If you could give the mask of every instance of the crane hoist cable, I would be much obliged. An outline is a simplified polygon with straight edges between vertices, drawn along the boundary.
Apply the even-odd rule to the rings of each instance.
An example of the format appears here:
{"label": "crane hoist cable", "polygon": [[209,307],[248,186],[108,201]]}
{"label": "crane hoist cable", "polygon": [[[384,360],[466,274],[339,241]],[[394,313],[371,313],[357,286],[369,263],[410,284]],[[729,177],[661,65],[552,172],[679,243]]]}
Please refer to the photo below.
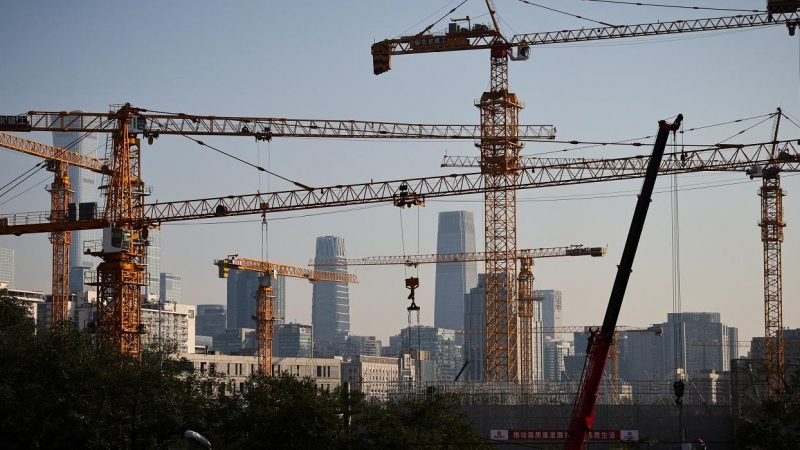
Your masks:
{"label": "crane hoist cable", "polygon": [[253,164],[249,162],[224,151],[210,145],[202,141],[187,135],[181,135],[184,137],[202,146],[204,146],[231,158],[249,166],[253,167],[262,172],[264,172],[281,179],[293,184],[296,186],[309,191],[313,191],[314,188],[296,181],[294,181],[268,170],[258,165]]}
{"label": "crane hoist cable", "polygon": [[527,0],[518,0],[519,2],[551,11],[561,14],[588,21],[610,27],[615,27],[615,25],[605,22],[595,20],[556,9],[531,2]]}
{"label": "crane hoist cable", "polygon": [[[33,175],[40,170],[46,166],[46,161],[41,161],[32,167],[4,185],[0,187],[0,191],[2,191],[7,188],[8,188],[5,192],[0,192],[0,194],[0,198],[7,194],[13,189],[23,182],[29,179]],[[18,179],[19,182],[10,187],[8,186],[17,181]]]}

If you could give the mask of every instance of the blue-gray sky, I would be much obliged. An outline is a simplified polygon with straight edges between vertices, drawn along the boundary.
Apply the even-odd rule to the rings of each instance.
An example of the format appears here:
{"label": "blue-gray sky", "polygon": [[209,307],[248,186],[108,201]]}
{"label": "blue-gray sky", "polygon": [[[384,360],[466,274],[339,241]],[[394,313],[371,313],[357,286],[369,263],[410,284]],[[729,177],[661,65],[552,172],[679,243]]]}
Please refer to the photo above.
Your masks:
{"label": "blue-gray sky", "polygon": [[[369,48],[375,41],[421,30],[460,2],[424,1],[165,2],[145,0],[137,2],[14,2],[4,5],[0,21],[2,114],[57,110],[106,111],[110,104],[128,103],[152,110],[200,114],[321,119],[349,119],[420,123],[479,123],[479,113],[472,103],[488,88],[489,58],[487,50],[394,57],[392,72],[373,76]],[[510,87],[527,106],[520,114],[520,124],[556,124],[560,140],[617,141],[655,134],[658,120],[684,114],[686,129],[768,114],[780,106],[793,117],[800,116],[799,43],[783,26],[767,28],[536,47],[529,61],[510,63]],[[679,177],[679,198],[682,310],[722,312],[722,321],[740,328],[742,339],[763,334],[764,319],[758,183],[740,174],[697,174]],[[578,326],[601,322],[641,182],[637,180],[519,192],[518,248],[576,245],[609,245],[607,258],[559,258],[539,261],[535,267],[536,288],[564,291],[564,323]],[[455,170],[439,168],[442,155],[476,155],[472,142],[339,141],[285,138],[259,144],[248,138],[215,137],[203,140],[288,178],[313,186],[446,174]],[[483,248],[482,197],[470,196],[428,201],[426,208],[401,211],[391,206],[319,210],[269,216],[268,257],[276,262],[304,266],[313,255],[316,236],[344,235],[349,257],[434,252],[438,211],[464,209],[475,212],[478,248]],[[154,189],[153,200],[178,200],[291,188],[288,184],[179,137],[163,137],[143,150],[143,176]],[[163,226],[161,270],[182,275],[186,303],[225,303],[225,282],[218,279],[211,260],[233,253],[258,258],[262,256],[262,226],[257,216],[220,224],[192,222]],[[620,319],[621,324],[642,325],[663,321],[673,311],[670,196],[662,193],[654,197]],[[387,339],[407,323],[403,267],[356,267],[361,283],[351,288],[351,332]],[[608,23],[623,24],[723,16],[735,13],[633,6],[574,0],[540,0],[540,4]],[[783,247],[784,325],[799,327],[800,220],[798,178],[785,174],[786,240]],[[17,250],[17,287],[50,292],[50,250],[46,235],[0,237],[0,245]],[[512,0],[495,1],[506,34],[591,27],[595,24]],[[748,143],[768,141],[773,123],[769,120],[738,136],[759,119],[684,134],[684,144],[712,144],[735,136],[730,142]],[[48,178],[41,172],[11,194],[0,198],[0,213],[46,210],[50,205],[42,184],[10,201],[9,197]],[[303,280],[287,282],[287,320],[310,323],[311,287]],[[5,150],[0,151],[0,186],[39,162],[35,158]],[[434,267],[421,267],[418,297],[423,324],[432,324]],[[607,157],[651,152],[651,139],[641,149],[607,146],[550,155]],[[488,22],[484,1],[471,0],[433,28],[443,29],[450,18],[469,16],[476,22]],[[570,146],[550,143],[526,145],[525,155],[554,152]],[[764,9],[764,0],[724,1],[728,8]],[[722,1],[686,0],[664,4],[721,7]],[[798,127],[784,121],[781,138],[800,138]],[[34,133],[25,137],[52,144],[50,133]],[[670,178],[663,177],[656,189],[669,190]]]}

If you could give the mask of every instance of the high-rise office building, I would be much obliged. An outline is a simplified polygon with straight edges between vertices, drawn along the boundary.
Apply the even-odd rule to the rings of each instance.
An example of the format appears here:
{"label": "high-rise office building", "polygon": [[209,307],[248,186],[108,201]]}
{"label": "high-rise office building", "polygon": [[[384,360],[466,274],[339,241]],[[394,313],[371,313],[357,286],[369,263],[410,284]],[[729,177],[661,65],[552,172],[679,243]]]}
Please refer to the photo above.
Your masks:
{"label": "high-rise office building", "polygon": [[[540,302],[541,306],[542,322],[543,327],[548,328],[562,327],[562,295],[561,291],[553,290],[535,290],[534,295],[543,298]],[[544,333],[545,340],[552,340],[559,341],[563,340],[563,334],[551,331]]]}
{"label": "high-rise office building", "polygon": [[[84,272],[96,269],[95,259],[92,255],[84,255],[84,242],[98,240],[100,235],[96,230],[72,231],[71,243],[69,250],[70,269],[69,276],[69,290],[73,293],[81,293],[87,290],[94,290],[94,288],[84,285]],[[80,204],[90,205],[98,203],[99,195],[98,175],[87,169],[70,166],[68,172],[71,186],[73,190],[73,201],[76,205],[76,213],[87,212],[91,215],[94,211],[94,207],[82,208]],[[52,133],[54,146],[64,148],[80,154],[101,158],[105,156],[103,150],[98,150],[98,135],[72,131],[61,131]]]}
{"label": "high-rise office building", "polygon": [[225,306],[220,304],[206,304],[197,306],[196,335],[206,336],[210,337],[216,334],[224,332],[227,326],[227,319]]}
{"label": "high-rise office building", "polygon": [[[253,317],[256,313],[256,295],[259,285],[260,274],[256,272],[236,270],[231,269],[227,281],[227,300],[228,328],[255,328]],[[282,323],[285,315],[285,277],[279,275],[276,280],[272,280],[272,285],[274,298],[274,314],[281,319],[275,323]]]}
{"label": "high-rise office building", "polygon": [[428,352],[430,359],[436,362],[436,380],[445,381],[453,381],[461,367],[463,359],[461,352],[461,347],[456,344],[456,330],[451,330],[435,327],[423,326],[406,328],[402,333],[404,349],[410,348],[417,352]]}
{"label": "high-rise office building", "polygon": [[312,326],[291,323],[289,324],[280,324],[275,327],[275,332],[273,350],[273,356],[280,357],[287,357],[308,358],[312,358]]}
{"label": "high-rise office building", "polygon": [[464,379],[468,381],[479,381],[484,380],[485,376],[486,345],[485,334],[486,323],[485,304],[486,291],[485,284],[485,274],[481,273],[478,277],[477,287],[472,288],[469,293],[464,296],[464,326],[463,331],[464,335],[463,354],[468,364],[463,375]]}
{"label": "high-rise office building", "polygon": [[730,342],[728,332],[728,327],[720,322],[720,312],[684,312],[682,313],[668,313],[668,322],[662,325],[664,330],[664,337],[667,341],[666,366],[673,374],[675,369],[683,369],[689,376],[696,377],[704,370],[715,370],[719,373],[730,370]]}
{"label": "high-rise office building", "polygon": [[[464,329],[464,296],[478,284],[477,261],[468,262],[436,264],[434,311],[434,327],[458,330]],[[439,213],[438,220],[437,245],[437,254],[475,252],[475,233],[473,213],[468,211],[446,211]]]}
{"label": "high-rise office building", "polygon": [[146,249],[147,253],[146,258],[147,269],[146,276],[147,285],[143,286],[142,291],[142,295],[145,300],[150,302],[157,301],[167,301],[161,296],[160,275],[160,265],[161,247],[160,230],[156,229],[149,230],[147,242],[148,244]]}
{"label": "high-rise office building", "polygon": [[15,255],[13,249],[0,247],[0,282],[6,282],[6,289],[14,289],[15,262]]}
{"label": "high-rise office building", "polygon": [[[315,356],[331,356],[335,354],[338,343],[344,341],[348,335],[350,330],[349,297],[348,283],[338,282],[314,282],[312,296],[312,325],[316,342]],[[345,242],[343,237],[333,236],[317,237],[316,244],[315,260],[345,259]],[[344,273],[348,272],[345,264],[330,266],[315,266],[316,269]]]}
{"label": "high-rise office building", "polygon": [[159,297],[161,302],[168,303],[181,303],[182,297],[182,280],[180,275],[169,273],[161,273],[159,279]]}

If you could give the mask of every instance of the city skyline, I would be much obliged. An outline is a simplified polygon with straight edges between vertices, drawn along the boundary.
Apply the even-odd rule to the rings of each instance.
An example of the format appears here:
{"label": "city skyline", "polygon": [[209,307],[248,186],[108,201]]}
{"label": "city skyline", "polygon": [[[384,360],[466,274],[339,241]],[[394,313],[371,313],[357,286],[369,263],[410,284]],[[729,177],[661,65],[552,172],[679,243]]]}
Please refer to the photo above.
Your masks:
{"label": "city skyline", "polygon": [[[149,110],[214,115],[387,121],[405,123],[480,124],[480,113],[473,104],[486,89],[490,74],[488,50],[394,57],[392,72],[374,76],[369,46],[378,40],[420,30],[434,18],[414,27],[440,6],[417,0],[400,3],[379,1],[367,4],[327,5],[311,12],[302,4],[266,5],[255,1],[187,9],[183,4],[159,5],[159,15],[147,30],[137,26],[137,5],[13,3],[3,10],[8,23],[0,32],[7,43],[29,35],[25,46],[9,46],[2,69],[5,115],[31,111],[107,111],[110,104],[129,103]],[[558,128],[555,141],[524,142],[523,156],[606,158],[649,154],[658,121],[683,113],[685,128],[672,152],[716,143],[741,144],[769,141],[773,124],[766,116],[780,107],[794,119],[799,115],[797,38],[789,38],[786,26],[590,43],[533,46],[531,60],[509,63],[509,87],[526,106],[519,115],[520,124],[552,124]],[[673,309],[670,189],[679,190],[682,311],[721,311],[743,340],[764,334],[763,249],[760,240],[760,183],[739,172],[660,176],[618,323],[636,326],[659,322]],[[183,276],[183,296],[189,303],[225,303],[225,283],[215,278],[213,259],[235,253],[303,267],[315,256],[310,237],[332,235],[345,237],[351,257],[435,252],[438,212],[463,209],[474,213],[477,250],[485,249],[483,197],[473,195],[426,199],[426,207],[400,210],[387,204],[266,214],[267,233],[260,217],[222,218],[162,225],[162,267]],[[609,245],[606,258],[558,258],[536,261],[534,288],[563,291],[563,320],[566,325],[596,324],[602,320],[641,180],[517,191],[517,248],[575,245]],[[270,143],[246,138],[203,137],[205,143],[294,182],[317,188],[352,183],[474,172],[478,169],[440,168],[443,154],[477,156],[473,141],[291,139],[276,137]],[[155,193],[147,203],[295,189],[296,185],[178,136],[163,136],[142,147],[142,179]],[[406,267],[352,267],[360,282],[349,287],[352,333],[388,339],[387,332],[407,325]],[[800,280],[789,275],[800,270],[800,208],[795,207],[800,177],[782,174],[786,226],[783,247],[783,318],[785,327],[798,327]],[[0,246],[16,251],[16,287],[50,292],[51,247],[46,235],[0,236]],[[575,2],[562,7],[578,15],[618,25],[739,14],[733,13]],[[589,22],[515,2],[497,4],[499,17],[521,33],[592,27]],[[0,199],[0,215],[49,210],[48,184],[53,175],[42,170]],[[94,39],[68,55],[51,44],[79,29],[110,36],[122,27],[136,45],[121,53],[116,42]],[[290,280],[286,317],[300,323],[310,322],[312,284]],[[435,267],[419,266],[417,298],[423,324],[433,324]],[[0,186],[11,181],[42,161],[4,149],[0,154]],[[270,42],[291,34],[293,46],[264,45],[257,57],[241,48],[242,42]],[[487,20],[484,2],[466,3],[458,12],[481,23]],[[780,123],[779,139],[796,139],[800,133],[791,119]],[[52,143],[52,132],[18,134],[43,143]],[[320,48],[309,71],[308,57],[296,48]],[[731,0],[725,7],[752,9],[754,2]],[[699,0],[698,6],[717,7],[717,1]],[[730,71],[732,65],[746,65],[747,71]],[[601,144],[628,141],[642,146]],[[209,42],[201,48],[184,43]],[[209,41],[208,29],[219,30]]]}

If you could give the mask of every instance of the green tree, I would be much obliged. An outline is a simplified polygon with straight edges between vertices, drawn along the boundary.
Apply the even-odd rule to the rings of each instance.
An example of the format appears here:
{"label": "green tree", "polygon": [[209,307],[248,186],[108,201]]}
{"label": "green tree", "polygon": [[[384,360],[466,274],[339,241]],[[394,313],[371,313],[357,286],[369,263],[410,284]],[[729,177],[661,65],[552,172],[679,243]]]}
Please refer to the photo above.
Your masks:
{"label": "green tree", "polygon": [[763,399],[755,413],[746,418],[738,420],[736,432],[736,448],[741,449],[755,450],[796,449],[800,440],[800,368],[792,372],[783,392],[775,396]]}

